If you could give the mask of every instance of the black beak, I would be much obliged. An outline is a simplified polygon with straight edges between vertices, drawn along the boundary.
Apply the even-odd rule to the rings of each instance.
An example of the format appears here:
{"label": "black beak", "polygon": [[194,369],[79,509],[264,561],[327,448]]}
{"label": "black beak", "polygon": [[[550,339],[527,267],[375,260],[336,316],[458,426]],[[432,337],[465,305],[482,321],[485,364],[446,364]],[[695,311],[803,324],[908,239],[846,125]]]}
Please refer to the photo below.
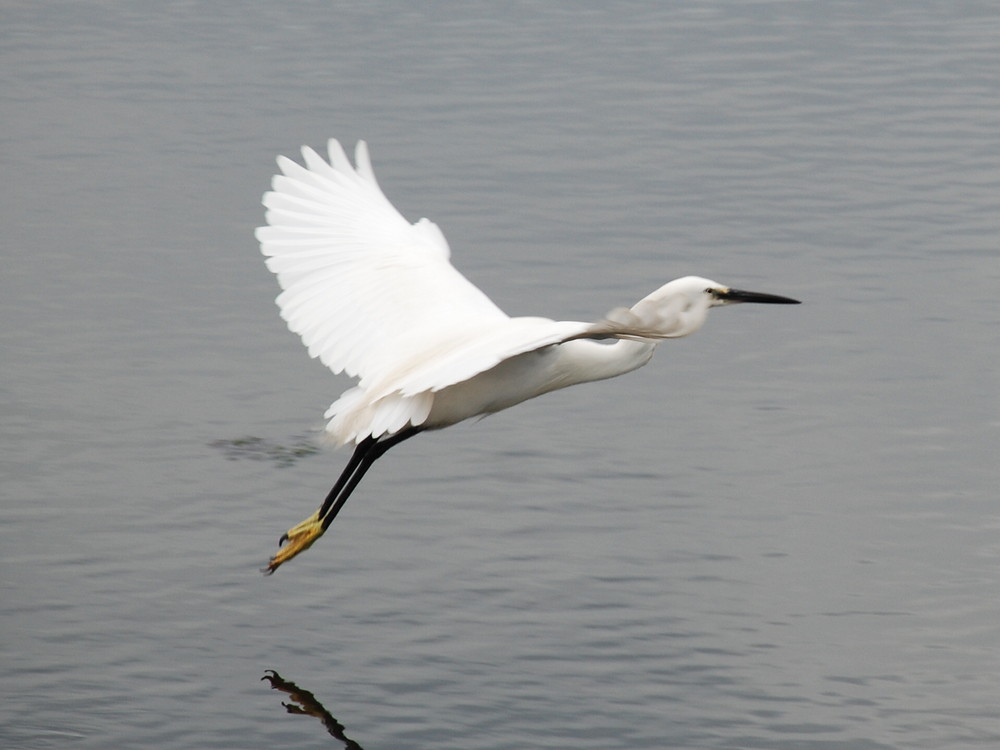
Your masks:
{"label": "black beak", "polygon": [[717,298],[733,302],[759,303],[768,304],[800,304],[800,301],[791,298],[770,294],[753,292],[729,288],[721,290],[713,290],[714,294]]}

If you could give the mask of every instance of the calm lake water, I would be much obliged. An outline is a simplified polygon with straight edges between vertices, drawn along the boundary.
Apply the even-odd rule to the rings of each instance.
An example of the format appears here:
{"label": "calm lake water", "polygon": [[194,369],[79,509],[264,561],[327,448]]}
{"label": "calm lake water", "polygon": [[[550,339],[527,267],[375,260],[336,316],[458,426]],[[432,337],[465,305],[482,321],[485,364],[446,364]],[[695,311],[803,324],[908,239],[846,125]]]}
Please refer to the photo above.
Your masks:
{"label": "calm lake water", "polygon": [[[989,2],[412,3],[50,2],[7,1],[0,41],[4,255],[0,281],[0,669],[0,746],[7,748],[573,748],[955,749],[1000,747],[1000,468],[1000,8]],[[449,237],[456,265],[511,313],[589,320],[686,273],[804,300],[798,308],[751,306],[716,311],[698,336],[663,344],[650,366],[622,379],[577,388],[401,446],[379,463],[321,543],[270,578],[259,573],[283,531],[315,509],[347,459],[343,452],[281,458],[282,449],[315,445],[325,408],[348,384],[312,361],[276,315],[275,286],[252,238],[276,156],[333,137],[369,140],[382,187],[408,218],[432,217]],[[231,453],[211,444],[245,438],[261,441]]]}

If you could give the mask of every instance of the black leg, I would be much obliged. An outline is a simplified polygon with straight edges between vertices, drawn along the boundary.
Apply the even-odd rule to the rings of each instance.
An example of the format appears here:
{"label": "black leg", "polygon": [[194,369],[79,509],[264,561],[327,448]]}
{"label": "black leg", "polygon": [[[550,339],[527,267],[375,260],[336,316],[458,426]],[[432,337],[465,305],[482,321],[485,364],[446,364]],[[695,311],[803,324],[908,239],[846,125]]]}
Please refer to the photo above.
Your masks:
{"label": "black leg", "polygon": [[324,518],[348,481],[362,462],[377,443],[377,439],[369,436],[357,445],[350,459],[333,487],[329,493],[319,511],[319,518]]}
{"label": "black leg", "polygon": [[359,444],[344,470],[324,502],[319,512],[323,531],[327,529],[373,463],[392,447],[422,431],[420,427],[411,427],[393,435],[382,438],[367,438]]}
{"label": "black leg", "polygon": [[272,573],[281,565],[307,549],[325,532],[372,464],[393,446],[424,430],[420,427],[411,427],[391,436],[379,438],[369,437],[360,442],[334,486],[318,511],[286,532],[279,542],[280,550],[270,560],[265,570],[268,574]]}
{"label": "black leg", "polygon": [[[369,436],[357,445],[350,459],[322,505],[318,512],[318,518],[323,518],[336,500],[345,485],[368,453],[377,443],[377,439]],[[279,546],[289,540],[289,534],[285,532],[279,540]]]}

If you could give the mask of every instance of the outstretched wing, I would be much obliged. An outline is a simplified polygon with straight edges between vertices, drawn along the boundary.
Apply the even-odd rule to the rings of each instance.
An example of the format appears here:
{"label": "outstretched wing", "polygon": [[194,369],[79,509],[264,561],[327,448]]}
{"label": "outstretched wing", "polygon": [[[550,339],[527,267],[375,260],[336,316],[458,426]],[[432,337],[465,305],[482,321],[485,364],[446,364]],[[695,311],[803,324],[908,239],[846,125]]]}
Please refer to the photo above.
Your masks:
{"label": "outstretched wing", "polygon": [[302,149],[305,167],[281,156],[277,161],[282,174],[276,175],[263,200],[268,224],[255,232],[270,270],[276,274],[282,290],[276,301],[290,329],[300,335],[311,356],[316,357],[336,373],[344,372],[365,381],[399,369],[403,355],[448,338],[448,325],[459,325],[464,332],[477,325],[492,326],[510,318],[450,264],[448,243],[436,225],[424,218],[412,225],[390,204],[375,180],[365,142],[358,142],[353,168],[337,140],[329,140],[329,164],[308,146]]}
{"label": "outstretched wing", "polygon": [[[376,183],[365,142],[358,143],[353,167],[338,142],[329,140],[329,163],[307,146],[302,149],[304,167],[282,156],[277,160],[281,171],[264,197],[267,225],[256,229],[262,251],[283,290],[276,301],[290,329],[301,336],[310,353],[336,373],[344,372],[360,381],[330,407],[328,430],[344,442],[396,432],[408,424],[419,425],[427,418],[436,392],[469,379],[511,357],[575,338],[620,336],[622,326],[547,320],[543,318],[510,318],[450,264],[448,243],[436,225],[424,218],[410,225],[391,204]],[[467,417],[479,413],[471,403]]]}

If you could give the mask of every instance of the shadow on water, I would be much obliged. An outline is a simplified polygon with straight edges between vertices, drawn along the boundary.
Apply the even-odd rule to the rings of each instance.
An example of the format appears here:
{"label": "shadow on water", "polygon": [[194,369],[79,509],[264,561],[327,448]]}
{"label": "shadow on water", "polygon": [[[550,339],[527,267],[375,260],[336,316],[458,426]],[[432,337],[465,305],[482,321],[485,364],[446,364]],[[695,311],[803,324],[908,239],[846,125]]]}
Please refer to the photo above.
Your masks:
{"label": "shadow on water", "polygon": [[310,691],[304,690],[292,682],[284,680],[276,671],[268,669],[261,681],[269,681],[271,688],[288,694],[292,702],[281,701],[288,714],[314,717],[319,719],[327,730],[328,734],[343,743],[345,750],[364,750],[359,744],[345,735],[345,727],[335,719]]}
{"label": "shadow on water", "polygon": [[227,460],[244,460],[267,461],[279,468],[286,468],[292,466],[300,459],[315,455],[320,452],[319,446],[312,440],[304,436],[293,436],[284,444],[253,436],[248,436],[232,439],[221,439],[210,442],[208,445],[221,451]]}

